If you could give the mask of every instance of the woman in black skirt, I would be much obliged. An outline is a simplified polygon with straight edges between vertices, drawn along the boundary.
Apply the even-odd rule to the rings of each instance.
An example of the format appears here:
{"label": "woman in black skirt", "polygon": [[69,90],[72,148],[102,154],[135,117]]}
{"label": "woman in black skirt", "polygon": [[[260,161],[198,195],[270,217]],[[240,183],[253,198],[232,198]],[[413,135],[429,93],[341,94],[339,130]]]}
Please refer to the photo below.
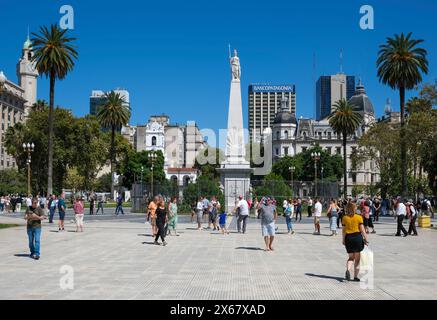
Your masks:
{"label": "woman in black skirt", "polygon": [[368,245],[367,236],[363,224],[363,219],[361,215],[356,214],[356,206],[354,202],[349,202],[346,206],[346,210],[345,214],[342,219],[343,231],[343,245],[345,245],[348,254],[347,267],[345,278],[349,281],[351,278],[350,271],[353,266],[354,272],[354,277],[353,281],[360,281],[358,277],[359,270],[360,256],[360,252],[364,249],[364,245]]}
{"label": "woman in black skirt", "polygon": [[157,245],[161,245],[158,241],[159,237],[161,237],[162,243],[165,247],[167,244],[165,240],[166,232],[165,228],[167,217],[164,199],[160,198],[157,205],[156,214],[156,225],[158,229],[158,231],[156,235],[154,244]]}

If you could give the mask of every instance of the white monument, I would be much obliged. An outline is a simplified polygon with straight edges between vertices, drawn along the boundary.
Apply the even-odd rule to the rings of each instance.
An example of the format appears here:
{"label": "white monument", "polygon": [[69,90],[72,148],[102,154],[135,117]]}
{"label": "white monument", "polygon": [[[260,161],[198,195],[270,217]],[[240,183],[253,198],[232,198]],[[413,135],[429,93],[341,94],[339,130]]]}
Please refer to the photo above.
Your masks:
{"label": "white monument", "polygon": [[245,158],[245,144],[243,123],[243,119],[240,78],[241,80],[241,71],[240,62],[236,50],[234,50],[234,56],[230,57],[231,73],[232,77],[231,84],[228,117],[227,140],[225,153],[226,159],[218,170],[221,174],[221,182],[224,188],[225,202],[226,210],[230,211],[234,209],[237,200],[240,195],[247,199],[250,194],[250,175],[252,171],[250,164]]}

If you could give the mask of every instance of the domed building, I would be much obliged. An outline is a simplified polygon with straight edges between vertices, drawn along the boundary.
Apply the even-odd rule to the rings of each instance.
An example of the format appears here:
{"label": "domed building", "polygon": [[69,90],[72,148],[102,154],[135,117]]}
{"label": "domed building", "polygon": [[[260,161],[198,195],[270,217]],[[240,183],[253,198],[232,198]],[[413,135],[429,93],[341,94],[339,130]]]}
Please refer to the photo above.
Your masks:
{"label": "domed building", "polygon": [[288,99],[284,98],[281,101],[281,106],[279,111],[274,119],[272,127],[272,135],[273,158],[275,159],[286,156],[295,156],[295,138],[297,125],[297,121],[295,115],[290,112],[288,106]]}
{"label": "domed building", "polygon": [[364,127],[362,128],[365,133],[365,129],[375,122],[375,114],[373,105],[366,93],[364,86],[360,79],[358,85],[357,83],[355,94],[350,98],[349,103],[353,106],[354,110],[360,113],[362,117]]}

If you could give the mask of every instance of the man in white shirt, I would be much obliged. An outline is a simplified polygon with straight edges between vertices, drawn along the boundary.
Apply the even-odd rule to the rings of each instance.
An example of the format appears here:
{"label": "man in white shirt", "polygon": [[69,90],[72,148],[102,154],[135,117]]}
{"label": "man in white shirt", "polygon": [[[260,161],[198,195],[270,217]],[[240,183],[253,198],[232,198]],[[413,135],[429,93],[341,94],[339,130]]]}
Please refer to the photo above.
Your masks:
{"label": "man in white shirt", "polygon": [[405,204],[401,201],[400,197],[397,198],[396,207],[397,227],[397,231],[396,236],[401,236],[401,230],[404,235],[405,238],[408,234],[402,223],[406,215],[406,208]]}
{"label": "man in white shirt", "polygon": [[32,206],[32,197],[30,194],[26,199],[26,210],[30,207]]}
{"label": "man in white shirt", "polygon": [[[246,221],[249,216],[249,206],[247,201],[241,196],[239,196],[239,200],[235,209],[239,211],[238,217],[237,224],[238,233],[241,233],[242,230],[243,235],[246,231],[246,226],[247,222]],[[242,228],[241,229],[241,224],[243,224]]]}
{"label": "man in white shirt", "polygon": [[322,214],[322,205],[319,199],[317,197],[316,200],[316,204],[315,202],[313,213],[314,211],[314,222],[315,230],[314,234],[316,235],[320,235],[320,218]]}

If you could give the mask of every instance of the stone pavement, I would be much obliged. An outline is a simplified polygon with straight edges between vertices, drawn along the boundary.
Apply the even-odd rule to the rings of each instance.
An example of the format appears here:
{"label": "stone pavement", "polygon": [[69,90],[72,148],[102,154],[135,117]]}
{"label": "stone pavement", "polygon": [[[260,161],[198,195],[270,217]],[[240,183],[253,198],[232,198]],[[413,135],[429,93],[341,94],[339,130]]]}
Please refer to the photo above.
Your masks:
{"label": "stone pavement", "polygon": [[[296,235],[290,236],[285,234],[286,226],[281,218],[274,252],[264,252],[259,221],[251,218],[246,235],[233,232],[229,235],[204,230],[199,232],[186,216],[179,225],[180,237],[167,237],[168,246],[154,246],[150,226],[144,223],[144,217],[134,216],[130,219],[114,219],[96,220],[86,216],[85,233],[75,234],[73,224],[66,222],[67,231],[58,234],[56,226],[43,225],[41,258],[38,262],[28,258],[27,238],[24,226],[0,230],[0,299],[206,299],[210,300],[225,299],[427,299],[437,299],[437,230],[419,229],[419,237],[393,237],[396,227],[393,218],[383,218],[384,223],[376,224],[377,234],[370,235],[370,244],[374,252],[374,289],[361,289],[359,283],[343,281],[346,256],[345,248],[341,244],[341,236],[329,237],[326,218],[322,218],[322,236],[312,236],[313,227],[310,219],[304,218],[303,223],[295,224]],[[61,266],[72,266],[74,273],[74,289],[61,289],[60,282],[64,274],[60,273]],[[0,216],[0,223],[22,223],[22,219]]]}

